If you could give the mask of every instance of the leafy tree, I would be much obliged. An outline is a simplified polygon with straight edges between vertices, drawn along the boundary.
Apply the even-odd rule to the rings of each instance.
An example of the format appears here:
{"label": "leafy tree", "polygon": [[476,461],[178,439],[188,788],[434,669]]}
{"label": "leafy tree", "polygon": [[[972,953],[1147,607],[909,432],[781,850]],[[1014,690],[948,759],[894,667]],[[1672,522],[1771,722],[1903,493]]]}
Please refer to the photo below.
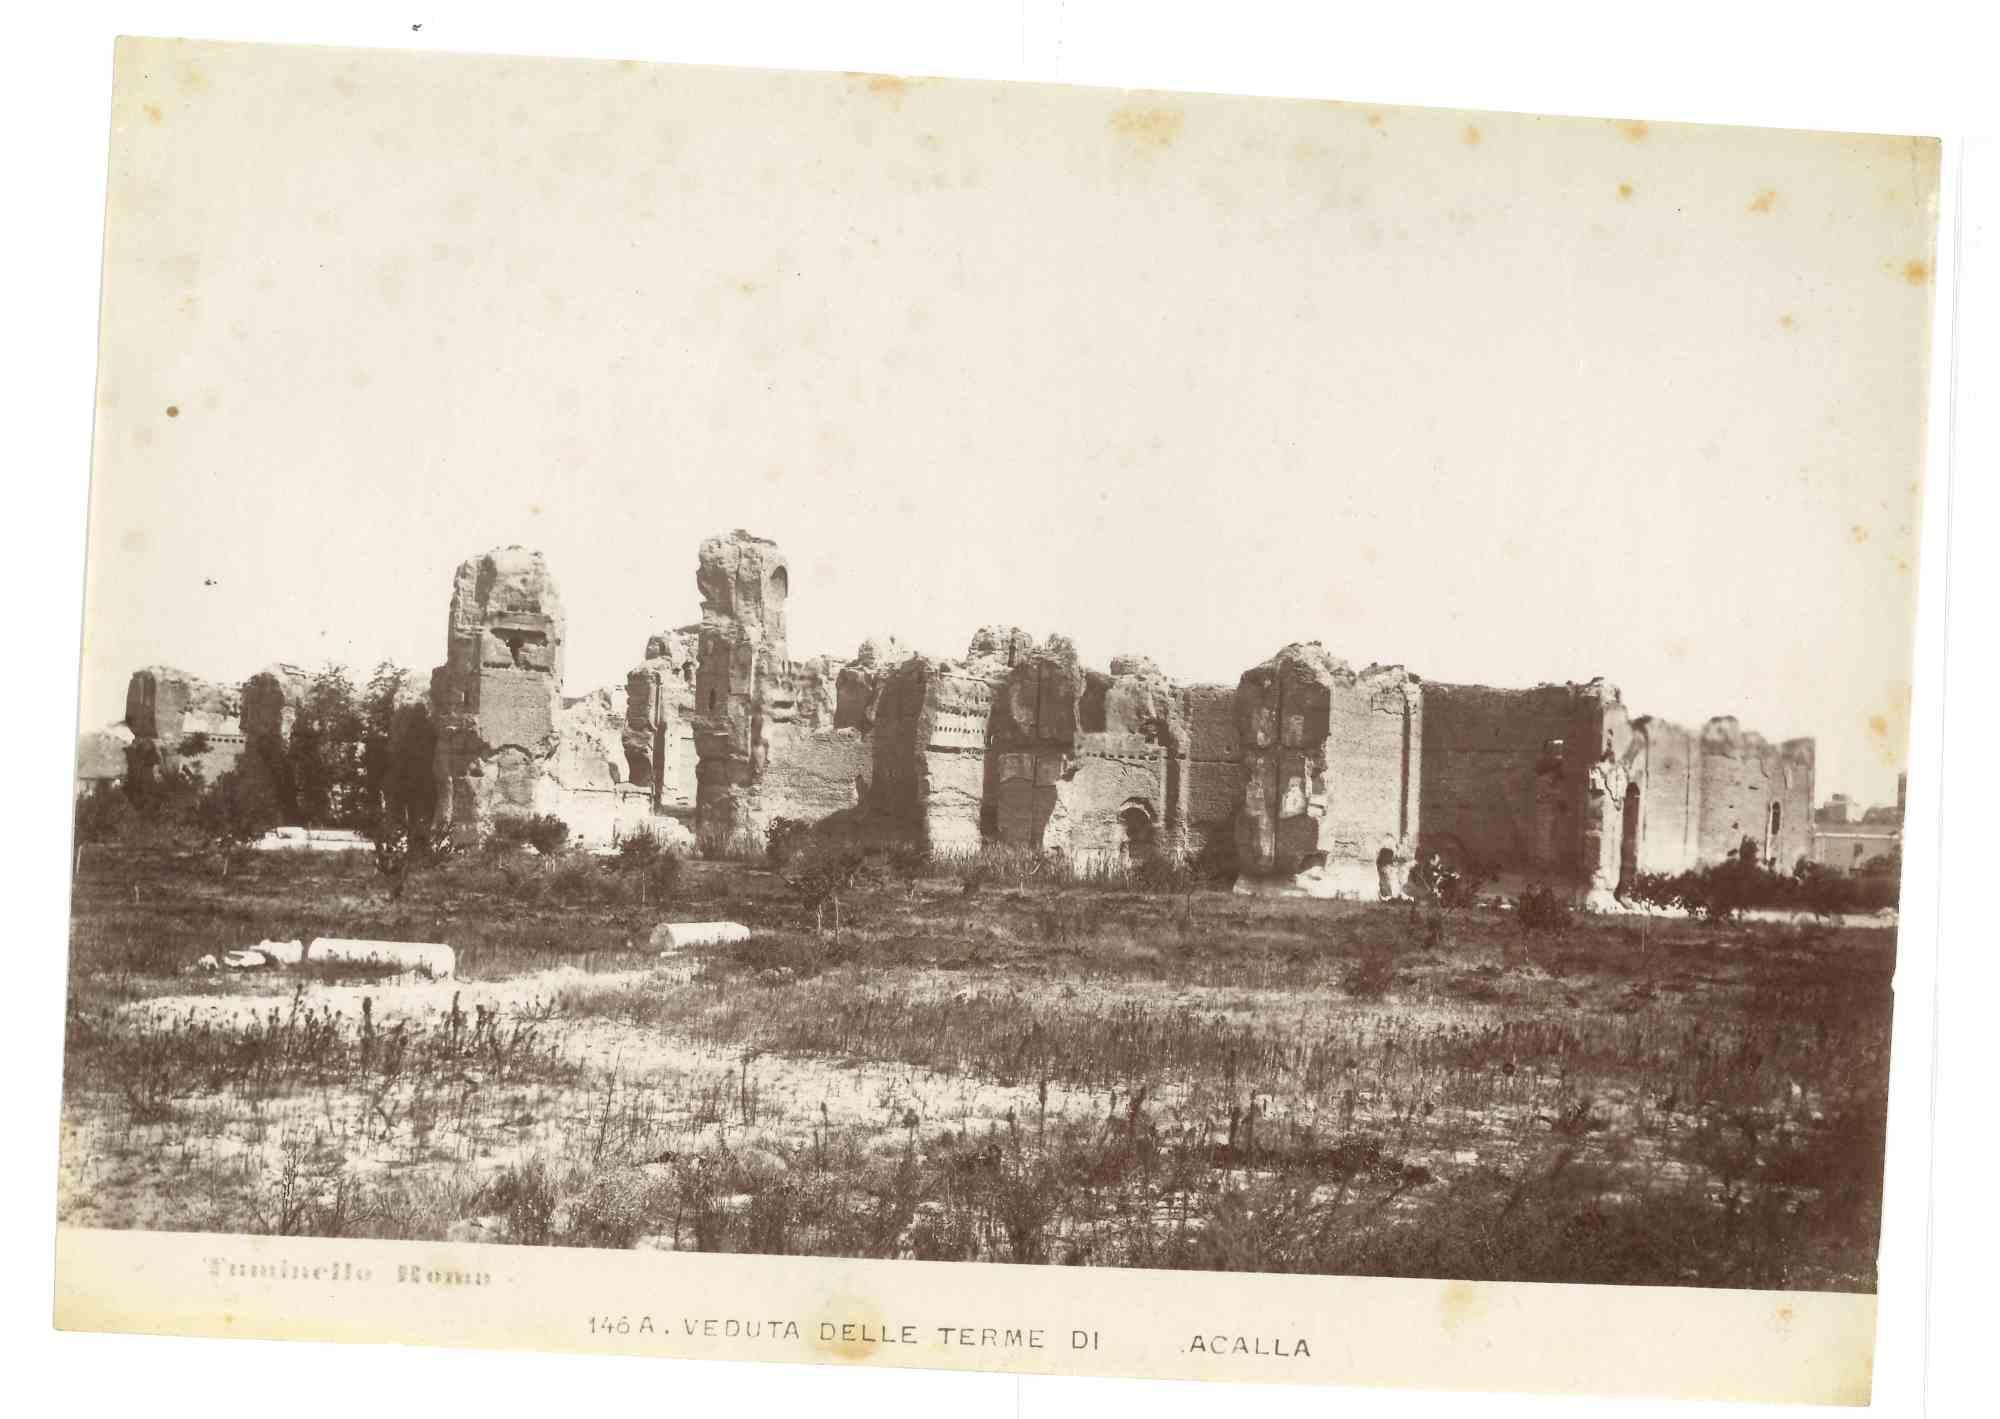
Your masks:
{"label": "leafy tree", "polygon": [[365,725],[353,684],[344,667],[331,663],[312,678],[296,714],[286,752],[297,817],[304,826],[330,826],[366,822],[367,808],[361,765]]}
{"label": "leafy tree", "polygon": [[266,778],[231,768],[201,793],[194,814],[194,825],[219,854],[225,878],[236,851],[278,824],[282,815]]}
{"label": "leafy tree", "polygon": [[403,818],[382,818],[371,824],[369,831],[376,869],[388,882],[391,900],[400,900],[413,874],[444,861],[455,849],[449,825],[426,821],[419,823]]}
{"label": "leafy tree", "polygon": [[124,791],[134,815],[149,834],[160,835],[184,829],[191,824],[204,788],[203,776],[198,766],[180,761],[162,752],[156,743],[140,739],[128,751],[128,771]]}
{"label": "leafy tree", "polygon": [[798,899],[803,909],[812,913],[817,934],[825,934],[827,912],[831,909],[834,941],[838,943],[841,924],[841,897],[856,885],[867,866],[867,855],[860,848],[813,839],[793,854],[782,878]]}
{"label": "leafy tree", "polygon": [[566,847],[570,834],[570,828],[564,820],[552,813],[534,816],[526,821],[525,829],[528,841],[541,856],[550,857],[559,855]]}
{"label": "leafy tree", "polygon": [[409,834],[422,836],[436,815],[437,797],[434,769],[436,735],[427,704],[419,694],[415,674],[386,661],[376,665],[361,705],[362,741],[360,756],[361,785],[367,824],[401,823]]}
{"label": "leafy tree", "polygon": [[681,858],[663,843],[651,830],[643,829],[622,839],[619,844],[618,866],[639,882],[641,906],[649,905],[651,897],[658,896],[663,902],[672,898],[678,890],[682,868]]}
{"label": "leafy tree", "polygon": [[82,864],[83,848],[117,841],[128,831],[133,819],[133,810],[124,788],[117,784],[100,781],[93,784],[76,802],[74,821],[74,843],[77,865]]}

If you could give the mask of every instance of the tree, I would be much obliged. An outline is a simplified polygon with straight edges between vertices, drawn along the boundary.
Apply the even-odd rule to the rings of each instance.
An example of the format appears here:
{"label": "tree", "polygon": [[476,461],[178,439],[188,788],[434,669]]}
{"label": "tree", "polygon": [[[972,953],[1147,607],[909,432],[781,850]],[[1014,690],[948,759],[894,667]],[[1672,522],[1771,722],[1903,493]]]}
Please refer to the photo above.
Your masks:
{"label": "tree", "polygon": [[371,825],[400,821],[412,834],[421,834],[436,816],[437,796],[434,766],[437,739],[427,704],[417,691],[415,674],[384,660],[372,673],[361,707],[362,738],[360,766],[366,821]]}
{"label": "tree", "polygon": [[312,678],[295,717],[286,751],[297,816],[304,826],[326,826],[366,822],[367,805],[361,770],[364,723],[353,684],[344,667],[331,663]]}
{"label": "tree", "polygon": [[867,864],[866,854],[858,848],[821,841],[811,841],[794,853],[782,878],[799,899],[802,907],[813,914],[816,935],[825,933],[827,910],[831,908],[834,941],[838,943],[841,924],[841,896],[856,884]]}
{"label": "tree", "polygon": [[368,827],[376,869],[388,882],[391,900],[399,900],[415,872],[435,865],[450,856],[454,847],[449,825],[431,822],[415,823],[399,817],[379,819]]}
{"label": "tree", "polygon": [[198,766],[180,761],[162,751],[155,741],[137,740],[128,750],[128,770],[124,792],[135,817],[146,833],[160,839],[188,828],[193,822],[204,787],[204,778]]}
{"label": "tree", "polygon": [[225,878],[237,850],[279,823],[280,809],[266,779],[231,768],[200,794],[193,820],[204,838],[218,852]]}
{"label": "tree", "polygon": [[75,864],[80,869],[84,847],[117,841],[127,830],[134,814],[124,788],[113,782],[97,781],[77,800],[74,821]]}

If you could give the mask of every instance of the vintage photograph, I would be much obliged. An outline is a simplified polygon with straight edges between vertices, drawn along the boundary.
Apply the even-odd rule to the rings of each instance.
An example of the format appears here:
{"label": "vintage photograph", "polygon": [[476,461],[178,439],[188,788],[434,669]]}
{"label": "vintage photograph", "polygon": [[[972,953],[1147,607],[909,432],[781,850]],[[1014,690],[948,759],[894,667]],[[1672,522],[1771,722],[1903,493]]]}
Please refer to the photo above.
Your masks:
{"label": "vintage photograph", "polygon": [[[938,80],[125,39],[116,56],[85,612],[58,1221],[64,1230],[451,1244],[468,1277],[517,1248],[1756,1291],[1873,1293],[1881,1218],[1939,179],[1934,140]],[[1192,1348],[1303,1356],[1318,1337],[1223,1328]]]}

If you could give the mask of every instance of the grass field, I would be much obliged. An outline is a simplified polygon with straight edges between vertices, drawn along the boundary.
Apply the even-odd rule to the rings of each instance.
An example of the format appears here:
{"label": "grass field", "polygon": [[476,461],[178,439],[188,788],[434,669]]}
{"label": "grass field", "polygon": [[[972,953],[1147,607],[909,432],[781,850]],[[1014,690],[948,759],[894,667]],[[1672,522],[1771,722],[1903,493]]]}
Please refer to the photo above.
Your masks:
{"label": "grass field", "polygon": [[[687,862],[674,883],[596,859],[466,858],[423,876],[392,902],[366,858],[261,854],[223,879],[196,858],[104,851],[81,864],[74,903],[63,1135],[62,1220],[77,1225],[480,1240],[515,1243],[1516,1280],[1873,1290],[1880,1205],[1895,933],[1891,930],[1583,916],[1566,930],[1523,932],[1513,912],[1270,899],[1209,888],[1154,892],[964,871],[880,875],[846,899],[839,940],[818,938],[780,878],[748,864]],[[324,935],[440,940],[459,948],[459,979],[431,982],[310,973],[190,976],[188,962],[233,945]],[[743,920],[754,939],[662,960],[646,944],[660,920]]]}

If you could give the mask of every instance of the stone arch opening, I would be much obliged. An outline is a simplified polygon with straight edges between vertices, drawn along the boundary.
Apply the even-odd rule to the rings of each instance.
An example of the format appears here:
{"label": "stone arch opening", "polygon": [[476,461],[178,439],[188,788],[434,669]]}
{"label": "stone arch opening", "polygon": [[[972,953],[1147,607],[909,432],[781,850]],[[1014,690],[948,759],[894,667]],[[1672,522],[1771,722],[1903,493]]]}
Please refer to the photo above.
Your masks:
{"label": "stone arch opening", "polygon": [[788,596],[788,572],[785,567],[780,566],[772,571],[769,580],[770,589],[779,599]]}
{"label": "stone arch opening", "polygon": [[1768,806],[1764,848],[1764,857],[1767,863],[1775,865],[1782,819],[1782,811],[1780,803],[1774,801]]}
{"label": "stone arch opening", "polygon": [[1120,830],[1118,849],[1120,862],[1127,865],[1136,865],[1150,860],[1155,854],[1157,846],[1157,819],[1151,805],[1143,800],[1133,799],[1125,802],[1118,811]]}

